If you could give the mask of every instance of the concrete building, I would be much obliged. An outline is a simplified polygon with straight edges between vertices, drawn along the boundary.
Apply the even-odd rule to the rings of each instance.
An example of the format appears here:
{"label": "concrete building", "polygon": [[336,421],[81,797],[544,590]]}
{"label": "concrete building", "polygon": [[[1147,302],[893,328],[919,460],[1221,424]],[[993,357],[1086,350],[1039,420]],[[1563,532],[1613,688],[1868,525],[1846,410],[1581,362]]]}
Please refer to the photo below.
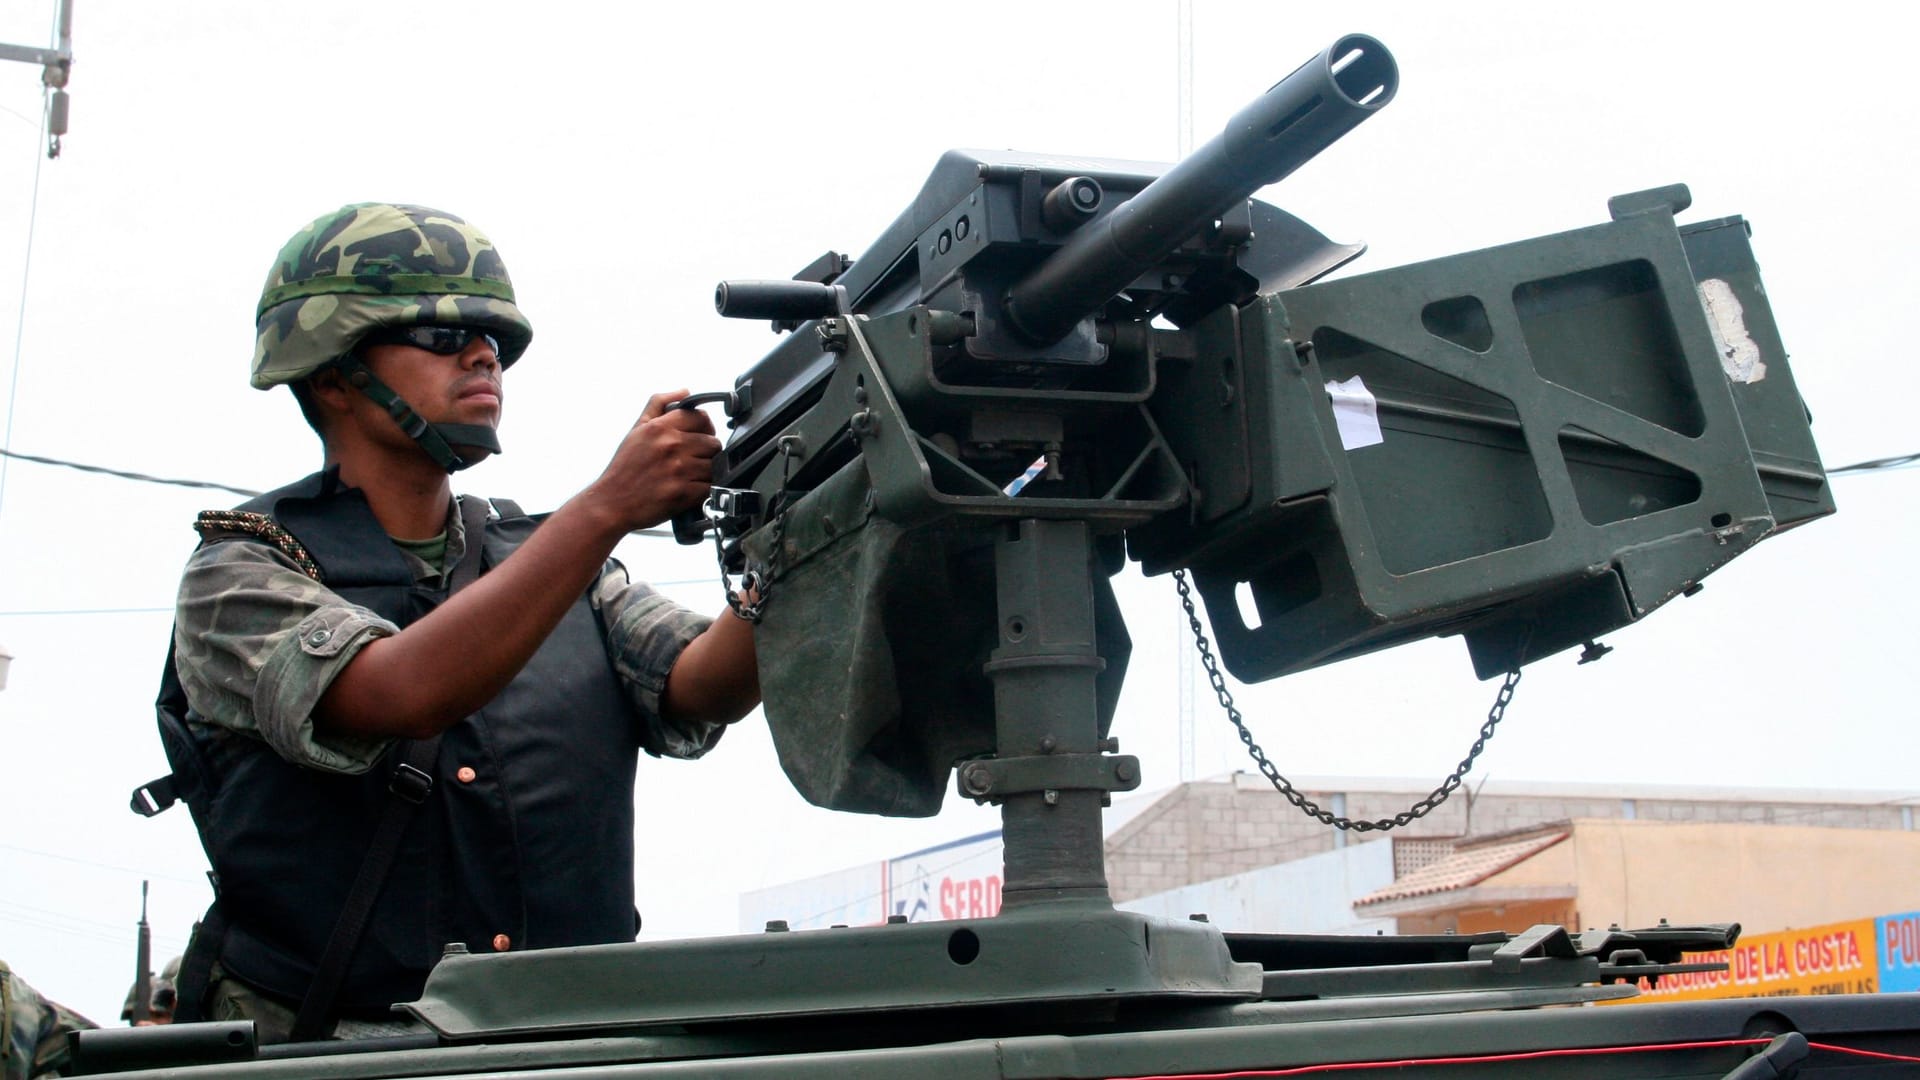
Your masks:
{"label": "concrete building", "polygon": [[1359,911],[1352,900],[1394,885],[1392,842],[1382,839],[1356,844],[1237,875],[1117,902],[1119,908],[1169,919],[1183,919],[1199,913],[1226,930],[1243,930],[1367,934],[1397,932],[1393,917]]}
{"label": "concrete building", "polygon": [[[1913,820],[1920,794],[1492,782],[1455,796],[1419,820],[1388,832],[1341,832],[1308,817],[1259,777],[1235,775],[1117,801],[1105,824],[1108,879],[1115,906],[1172,920],[1200,914],[1227,931],[1334,934],[1519,932],[1544,923],[1586,929],[1739,922],[1744,931],[1734,947],[1690,957],[1725,967],[1643,985],[1640,1001],[1763,995],[1920,991],[1920,831]],[[777,917],[796,929],[841,923],[990,917],[999,911],[1002,855],[997,831],[741,897],[741,930],[750,931]],[[1370,820],[1393,817],[1432,789],[1409,781],[1321,780],[1299,785],[1304,798],[1336,815]]]}
{"label": "concrete building", "polygon": [[1360,916],[1395,919],[1400,933],[1511,931],[1551,922],[1575,929],[1610,926],[1645,927],[1665,919],[1677,925],[1735,921],[1752,930],[1778,930],[1920,908],[1920,831],[1634,820],[1576,819],[1459,842],[1453,854],[1354,900],[1353,909]]}
{"label": "concrete building", "polygon": [[[1224,929],[1269,932],[1342,933],[1520,930],[1545,921],[1577,928],[1674,922],[1738,922],[1756,932],[1920,909],[1920,832],[1913,819],[1920,792],[1843,792],[1490,781],[1459,792],[1429,814],[1392,832],[1343,832],[1308,817],[1257,775],[1235,774],[1117,800],[1105,823],[1109,890],[1118,907],[1176,918],[1203,912]],[[742,896],[740,926],[746,932],[779,918],[796,929],[904,916],[911,920],[989,917],[999,909],[1001,854],[998,833],[986,834]],[[1298,784],[1305,798],[1336,815],[1368,820],[1392,817],[1432,791],[1430,782],[1320,778]]]}
{"label": "concrete building", "polygon": [[[1914,819],[1920,792],[1848,792],[1488,781],[1477,789],[1463,788],[1426,816],[1388,833],[1341,832],[1309,818],[1258,775],[1238,774],[1174,787],[1107,835],[1108,882],[1116,902],[1125,902],[1203,882],[1223,879],[1386,836],[1390,840],[1396,881],[1447,858],[1472,839],[1516,834],[1548,824],[1576,821],[1621,821],[1799,827],[1841,837],[1851,832],[1869,849],[1916,851],[1888,834],[1920,839]],[[1303,796],[1336,815],[1367,820],[1390,818],[1430,792],[1432,784],[1401,780],[1322,778],[1297,783]],[[1906,879],[1920,890],[1920,863],[1908,854]],[[1826,865],[1815,850],[1806,872],[1818,875]]]}

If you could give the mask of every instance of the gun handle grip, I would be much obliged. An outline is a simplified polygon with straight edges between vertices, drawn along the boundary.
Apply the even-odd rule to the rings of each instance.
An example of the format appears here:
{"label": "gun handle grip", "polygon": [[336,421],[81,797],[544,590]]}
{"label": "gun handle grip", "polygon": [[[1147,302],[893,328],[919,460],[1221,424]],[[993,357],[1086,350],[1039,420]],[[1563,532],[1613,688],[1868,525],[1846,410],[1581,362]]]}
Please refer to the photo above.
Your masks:
{"label": "gun handle grip", "polygon": [[677,542],[683,545],[693,545],[701,543],[712,526],[710,519],[697,507],[674,515],[671,520],[673,535]]}

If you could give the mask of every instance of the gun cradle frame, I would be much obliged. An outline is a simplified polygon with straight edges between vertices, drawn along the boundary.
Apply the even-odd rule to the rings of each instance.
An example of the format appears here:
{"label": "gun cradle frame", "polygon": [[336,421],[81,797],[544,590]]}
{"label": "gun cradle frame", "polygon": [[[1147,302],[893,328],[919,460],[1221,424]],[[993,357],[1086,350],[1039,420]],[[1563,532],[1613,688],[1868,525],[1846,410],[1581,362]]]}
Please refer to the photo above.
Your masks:
{"label": "gun cradle frame", "polygon": [[[1438,633],[1463,633],[1482,678],[1545,656],[1641,618],[1768,534],[1834,509],[1740,218],[1675,227],[1684,188],[1615,199],[1618,220],[1594,227],[1216,306],[1183,328],[1134,324],[1100,332],[1111,342],[1096,378],[1025,366],[991,386],[947,377],[965,365],[974,319],[923,305],[887,314],[823,319],[816,337],[827,375],[781,435],[797,435],[811,465],[861,463],[880,516],[909,523],[954,516],[1083,520],[1105,534],[1125,529],[1129,550],[1150,574],[1192,568],[1227,665],[1240,679],[1261,680]],[[1375,399],[1381,442],[1343,449],[1326,385],[1357,377]],[[1052,473],[1013,496],[1004,487],[1039,455]],[[753,484],[772,502],[782,477],[764,467]],[[1247,621],[1233,593],[1245,589],[1259,618]]]}
{"label": "gun cradle frame", "polygon": [[[1244,309],[1218,312],[1183,385],[1198,392],[1168,394],[1154,404],[1197,489],[1194,524],[1149,524],[1129,539],[1150,572],[1192,566],[1228,666],[1243,680],[1265,679],[1436,633],[1464,633],[1479,675],[1487,678],[1641,618],[1768,534],[1834,509],[1740,218],[1675,229],[1671,214],[1686,198],[1678,188],[1615,200],[1618,221],[1594,227],[1262,297]],[[1380,442],[1343,450],[1326,385],[1359,377],[1377,404]],[[1250,626],[1233,594],[1244,585],[1260,618]]]}

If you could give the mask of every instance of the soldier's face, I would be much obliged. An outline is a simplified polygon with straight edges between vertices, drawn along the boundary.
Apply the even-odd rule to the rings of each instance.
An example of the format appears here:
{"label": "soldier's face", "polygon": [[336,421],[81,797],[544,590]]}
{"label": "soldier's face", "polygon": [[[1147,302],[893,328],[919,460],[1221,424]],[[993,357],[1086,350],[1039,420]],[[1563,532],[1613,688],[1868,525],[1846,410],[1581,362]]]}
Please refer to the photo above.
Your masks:
{"label": "soldier's face", "polygon": [[454,353],[443,353],[410,344],[388,343],[367,345],[362,355],[368,368],[428,422],[482,424],[498,427],[503,405],[502,371],[492,338],[476,334]]}

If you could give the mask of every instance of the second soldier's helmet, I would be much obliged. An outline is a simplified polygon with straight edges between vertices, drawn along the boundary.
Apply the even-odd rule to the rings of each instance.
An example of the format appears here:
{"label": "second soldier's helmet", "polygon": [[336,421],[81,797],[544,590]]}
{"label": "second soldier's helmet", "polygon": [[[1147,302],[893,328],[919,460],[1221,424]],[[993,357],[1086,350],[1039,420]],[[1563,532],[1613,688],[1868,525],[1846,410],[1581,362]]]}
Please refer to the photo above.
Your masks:
{"label": "second soldier's helmet", "polygon": [[[146,1018],[149,1022],[169,1023],[177,1003],[176,985],[182,957],[175,956],[165,964],[160,973],[148,979],[149,1003]],[[137,980],[129,989],[120,1018],[124,1022],[134,1022],[142,980]]]}
{"label": "second soldier's helmet", "polygon": [[[456,215],[408,204],[361,203],[345,206],[306,225],[283,246],[269,274],[257,307],[256,342],[251,371],[251,385],[260,389],[300,381],[329,366],[354,364],[356,347],[367,334],[382,328],[429,324],[470,326],[488,331],[499,341],[502,368],[515,362],[531,342],[532,326],[516,305],[513,287],[496,248],[482,232]],[[426,439],[421,444],[438,459],[443,455]],[[448,469],[466,464],[455,453]],[[354,385],[369,389],[357,376]]]}

